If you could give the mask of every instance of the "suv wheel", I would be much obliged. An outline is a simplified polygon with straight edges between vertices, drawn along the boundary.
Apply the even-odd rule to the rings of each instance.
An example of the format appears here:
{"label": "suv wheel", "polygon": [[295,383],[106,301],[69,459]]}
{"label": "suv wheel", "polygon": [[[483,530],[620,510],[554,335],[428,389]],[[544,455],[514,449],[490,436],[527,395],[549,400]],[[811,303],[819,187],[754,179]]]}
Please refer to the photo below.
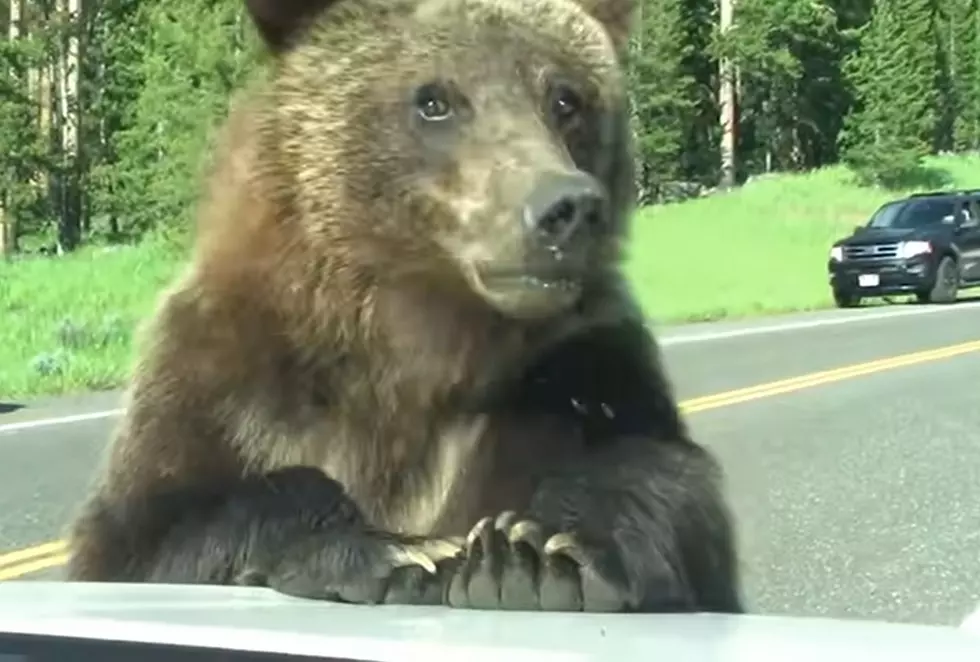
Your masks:
{"label": "suv wheel", "polygon": [[917,298],[920,303],[950,303],[956,301],[959,283],[959,265],[951,256],[944,256],[937,267],[935,283],[931,290],[917,293]]}
{"label": "suv wheel", "polygon": [[833,289],[833,296],[836,306],[842,308],[849,308],[859,306],[862,297],[852,292]]}

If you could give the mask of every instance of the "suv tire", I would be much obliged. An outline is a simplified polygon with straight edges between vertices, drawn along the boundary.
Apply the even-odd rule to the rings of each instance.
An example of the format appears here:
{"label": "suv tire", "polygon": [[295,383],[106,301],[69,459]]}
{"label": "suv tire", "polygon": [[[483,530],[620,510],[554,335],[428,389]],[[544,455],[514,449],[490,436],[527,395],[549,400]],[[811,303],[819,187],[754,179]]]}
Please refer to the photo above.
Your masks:
{"label": "suv tire", "polygon": [[836,305],[840,308],[850,308],[858,306],[861,301],[861,297],[853,292],[834,289],[833,292],[833,297]]}
{"label": "suv tire", "polygon": [[947,254],[942,257],[936,271],[935,282],[931,290],[924,292],[919,292],[915,295],[920,303],[953,303],[957,298],[959,283],[959,266],[956,260]]}

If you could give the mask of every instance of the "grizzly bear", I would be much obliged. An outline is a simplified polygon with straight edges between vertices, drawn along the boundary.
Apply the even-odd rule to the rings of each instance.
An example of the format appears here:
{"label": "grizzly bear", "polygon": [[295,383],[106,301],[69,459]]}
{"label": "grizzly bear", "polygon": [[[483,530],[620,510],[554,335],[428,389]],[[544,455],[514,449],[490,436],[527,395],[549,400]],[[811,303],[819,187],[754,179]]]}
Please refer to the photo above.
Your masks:
{"label": "grizzly bear", "polygon": [[635,195],[623,60],[630,32],[633,0],[246,0],[247,10],[267,48],[267,68],[232,108],[202,201],[192,259],[144,329],[124,413],[94,487],[72,527],[69,580],[253,584],[297,596],[355,603],[408,603],[496,609],[608,611],[742,611],[735,538],[716,460],[690,438],[652,336],[619,269]]}

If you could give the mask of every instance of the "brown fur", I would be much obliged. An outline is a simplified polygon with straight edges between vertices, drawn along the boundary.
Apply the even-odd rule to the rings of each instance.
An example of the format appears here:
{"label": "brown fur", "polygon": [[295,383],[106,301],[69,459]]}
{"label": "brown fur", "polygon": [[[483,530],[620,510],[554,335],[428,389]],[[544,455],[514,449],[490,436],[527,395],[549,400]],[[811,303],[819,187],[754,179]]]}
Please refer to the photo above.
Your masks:
{"label": "brown fur", "polygon": [[[490,546],[484,517],[512,509],[549,534],[565,531],[601,546],[600,529],[621,516],[625,527],[641,526],[651,548],[624,549],[601,576],[621,593],[619,609],[657,603],[652,586],[684,604],[738,608],[727,517],[716,493],[714,464],[687,436],[659,361],[617,268],[633,197],[622,74],[617,57],[628,35],[631,1],[599,0],[341,0],[337,3],[257,0],[247,3],[273,54],[268,76],[248,90],[230,114],[199,217],[197,244],[188,270],[167,292],[145,330],[126,410],[93,492],[73,530],[70,577],[91,580],[260,581],[294,593],[339,596],[379,562],[371,535],[439,562],[444,602],[474,607],[477,597],[446,597],[451,583],[474,577],[475,538]],[[590,173],[602,185],[609,203],[603,225],[576,255],[581,289],[574,302],[546,292],[496,292],[481,275],[484,267],[530,268],[534,259],[515,213],[534,191],[540,173],[574,169]],[[474,113],[451,137],[406,129],[405,93],[434,76],[455,81]],[[556,70],[572,80],[594,114],[558,131],[540,115],[547,82]],[[650,473],[636,473],[637,489],[650,491],[657,526],[629,513],[629,503],[600,495],[648,464]],[[308,551],[339,543],[351,545],[354,569],[311,558]],[[688,526],[703,542],[659,540]],[[316,467],[323,477],[288,478],[289,467]],[[463,554],[450,541],[474,529]],[[575,482],[583,470],[597,481],[586,491]],[[700,562],[710,589],[692,576]],[[664,556],[655,572],[643,556]],[[322,495],[342,485],[335,503]],[[649,440],[626,453],[636,435]],[[681,512],[694,523],[667,522]]]}

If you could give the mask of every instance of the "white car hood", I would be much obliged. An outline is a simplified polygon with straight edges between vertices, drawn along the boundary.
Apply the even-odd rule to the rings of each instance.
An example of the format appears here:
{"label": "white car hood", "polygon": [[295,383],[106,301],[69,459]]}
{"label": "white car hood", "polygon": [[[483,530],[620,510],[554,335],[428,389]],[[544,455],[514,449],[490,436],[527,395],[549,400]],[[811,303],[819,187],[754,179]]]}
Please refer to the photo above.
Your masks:
{"label": "white car hood", "polygon": [[19,633],[212,647],[230,650],[325,656],[351,660],[459,660],[556,661],[617,660],[642,662],[657,659],[679,662],[757,662],[763,660],[791,660],[795,662],[864,662],[875,657],[893,662],[910,661],[980,662],[980,636],[968,629],[849,620],[701,614],[663,615],[583,614],[476,611],[435,607],[357,606],[291,598],[263,588],[245,587],[9,581],[0,584],[0,633]]}

